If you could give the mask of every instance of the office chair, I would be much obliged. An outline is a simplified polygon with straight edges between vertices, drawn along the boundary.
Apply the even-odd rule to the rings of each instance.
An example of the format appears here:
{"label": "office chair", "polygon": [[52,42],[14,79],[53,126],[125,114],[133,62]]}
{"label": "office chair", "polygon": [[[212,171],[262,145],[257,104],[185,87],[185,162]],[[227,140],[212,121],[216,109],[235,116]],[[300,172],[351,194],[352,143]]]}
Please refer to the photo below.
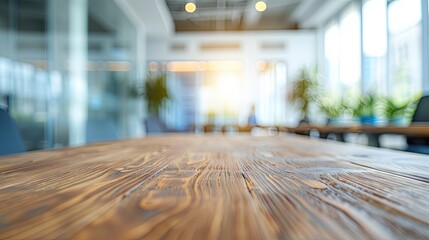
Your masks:
{"label": "office chair", "polygon": [[[418,103],[412,120],[412,123],[429,123],[429,95],[421,98]],[[425,137],[407,137],[408,149],[406,149],[410,152],[420,153],[425,154],[429,154],[429,138]]]}
{"label": "office chair", "polygon": [[166,133],[170,133],[179,132],[173,129],[169,129],[158,117],[152,116],[148,116],[145,120],[146,133],[149,135],[161,135]]}
{"label": "office chair", "polygon": [[23,141],[19,131],[14,121],[6,110],[0,108],[0,155],[4,155],[20,153],[25,152],[25,149]]}

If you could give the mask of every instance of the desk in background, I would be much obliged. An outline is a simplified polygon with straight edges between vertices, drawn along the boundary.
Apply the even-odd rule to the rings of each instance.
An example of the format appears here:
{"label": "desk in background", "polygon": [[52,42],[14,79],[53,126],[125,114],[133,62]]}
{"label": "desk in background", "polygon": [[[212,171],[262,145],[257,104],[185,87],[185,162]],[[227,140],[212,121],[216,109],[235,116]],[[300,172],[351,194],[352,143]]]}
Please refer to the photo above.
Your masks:
{"label": "desk in background", "polygon": [[369,140],[368,145],[378,147],[380,146],[379,139],[380,134],[396,134],[403,135],[407,137],[429,137],[429,124],[416,124],[418,123],[407,126],[363,126],[359,125],[353,126],[347,126],[315,125],[303,125],[296,127],[279,127],[280,131],[299,134],[304,135],[309,135],[311,131],[315,130],[319,132],[321,138],[326,138],[330,134],[335,134],[337,141],[344,141],[344,134],[351,133],[362,133],[368,135]]}
{"label": "desk in background", "polygon": [[335,142],[326,142],[290,135],[253,137],[249,135],[228,136],[208,135],[177,135],[95,144],[82,147],[32,153],[0,158],[0,239],[141,239],[358,239],[423,239],[429,237],[429,157],[364,147]]}

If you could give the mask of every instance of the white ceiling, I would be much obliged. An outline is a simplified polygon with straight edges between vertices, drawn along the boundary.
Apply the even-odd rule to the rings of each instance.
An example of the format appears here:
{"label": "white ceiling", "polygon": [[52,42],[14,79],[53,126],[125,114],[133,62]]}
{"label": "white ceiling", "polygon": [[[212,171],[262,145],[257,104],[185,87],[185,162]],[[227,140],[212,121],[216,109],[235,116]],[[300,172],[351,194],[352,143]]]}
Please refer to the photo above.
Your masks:
{"label": "white ceiling", "polygon": [[267,10],[263,13],[257,12],[254,8],[254,4],[257,0],[196,0],[197,7],[197,11],[191,14],[184,12],[184,6],[187,0],[116,0],[125,2],[128,6],[145,26],[147,33],[151,36],[159,36],[173,34],[174,32],[191,31],[230,31],[253,30],[274,30],[287,29],[314,28],[328,20],[336,12],[347,5],[352,0],[265,0],[268,6]]}

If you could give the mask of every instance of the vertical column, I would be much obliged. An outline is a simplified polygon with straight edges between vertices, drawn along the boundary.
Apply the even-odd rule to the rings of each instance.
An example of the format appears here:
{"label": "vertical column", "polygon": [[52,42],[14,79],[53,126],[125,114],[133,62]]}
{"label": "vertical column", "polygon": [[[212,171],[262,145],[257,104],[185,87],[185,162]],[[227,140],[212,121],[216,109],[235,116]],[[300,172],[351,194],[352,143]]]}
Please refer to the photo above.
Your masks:
{"label": "vertical column", "polygon": [[69,3],[70,18],[69,23],[69,49],[70,53],[69,70],[70,74],[69,83],[69,141],[70,145],[80,145],[85,143],[86,137],[87,105],[88,92],[87,85],[87,74],[86,70],[87,60],[87,42],[88,32],[87,27],[88,5],[87,0],[70,0]]}
{"label": "vertical column", "polygon": [[[326,68],[325,63],[325,50],[324,46],[325,42],[324,36],[325,32],[325,25],[321,26],[323,27],[318,27],[316,30],[316,52],[317,50],[316,64],[318,67],[319,75],[322,76],[326,76],[326,71],[325,73]],[[323,87],[326,87],[326,83],[325,81],[322,83]]]}
{"label": "vertical column", "polygon": [[390,60],[391,54],[391,38],[390,34],[389,15],[389,4],[390,4],[392,0],[387,0],[386,3],[386,23],[387,39],[386,64],[387,88],[387,95],[390,96],[392,95],[392,87],[393,77],[391,73],[391,58]]}
{"label": "vertical column", "polygon": [[422,31],[422,84],[422,88],[423,94],[429,94],[429,15],[429,7],[428,0],[421,0],[422,22],[421,21]]}
{"label": "vertical column", "polygon": [[[202,94],[202,90],[204,86],[204,70],[200,69],[199,69],[196,74],[196,87],[197,102],[201,103],[203,101]],[[195,132],[204,131],[204,119],[205,117],[201,107],[201,104],[200,104],[196,106],[196,110],[195,117],[196,115],[195,122]]]}
{"label": "vertical column", "polygon": [[360,34],[360,45],[361,67],[360,71],[361,77],[360,76],[361,82],[361,95],[365,95],[369,92],[369,88],[368,79],[366,74],[367,70],[367,66],[366,61],[367,61],[366,56],[364,52],[364,30],[363,9],[363,2],[364,1],[361,0],[357,1],[357,2],[359,10],[360,22],[360,30],[359,28]]}
{"label": "vertical column", "polygon": [[54,0],[50,0],[46,2],[46,23],[47,27],[46,46],[47,44],[46,53],[46,58],[48,73],[48,80],[47,78],[48,85],[46,106],[47,112],[47,121],[45,127],[45,139],[46,141],[45,148],[50,148],[54,147],[54,122],[55,117],[53,113],[53,109],[51,101],[52,99],[51,90],[52,92],[52,82],[53,70],[56,69],[55,63],[56,61],[54,54],[56,38],[55,32],[56,26],[55,10],[56,5]]}
{"label": "vertical column", "polygon": [[8,37],[8,49],[6,49],[6,57],[10,57],[8,58],[13,59],[16,57],[17,35],[17,1],[8,0],[10,1],[8,2],[9,6],[8,8],[9,14],[9,21],[7,39]]}
{"label": "vertical column", "polygon": [[247,124],[247,119],[249,112],[250,106],[257,103],[258,97],[258,83],[259,83],[258,79],[259,73],[258,69],[257,62],[258,61],[257,56],[259,56],[257,47],[258,41],[254,39],[249,37],[242,41],[241,42],[243,54],[242,60],[243,66],[243,75],[244,79],[243,83],[245,87],[245,95],[246,99],[245,101],[245,106],[240,106],[246,110],[244,111],[240,111],[239,120],[239,124]]}
{"label": "vertical column", "polygon": [[[136,72],[137,80],[136,84],[140,85],[144,85],[144,81],[146,77],[148,71],[147,66],[148,65],[147,58],[147,41],[146,30],[143,24],[139,24],[137,28],[136,43],[137,53],[136,58],[137,56],[137,67]],[[145,131],[143,127],[142,120],[146,117],[143,110],[144,108],[145,100],[138,100],[136,104],[137,110],[135,115],[136,123],[132,125],[134,129],[131,131],[133,136],[140,136],[144,135]]]}

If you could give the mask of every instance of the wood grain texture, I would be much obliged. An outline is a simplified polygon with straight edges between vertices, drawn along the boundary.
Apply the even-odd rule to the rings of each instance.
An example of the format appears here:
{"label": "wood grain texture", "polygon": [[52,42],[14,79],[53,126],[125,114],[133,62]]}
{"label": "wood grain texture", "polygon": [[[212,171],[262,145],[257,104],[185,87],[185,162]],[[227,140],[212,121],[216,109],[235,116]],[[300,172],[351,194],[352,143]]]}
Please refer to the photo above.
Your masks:
{"label": "wood grain texture", "polygon": [[254,137],[246,134],[237,136],[207,135],[203,136],[187,135],[176,135],[98,144],[83,147],[34,153],[0,158],[0,239],[236,239],[429,239],[429,157],[337,143],[331,143],[286,135],[271,137]]}

